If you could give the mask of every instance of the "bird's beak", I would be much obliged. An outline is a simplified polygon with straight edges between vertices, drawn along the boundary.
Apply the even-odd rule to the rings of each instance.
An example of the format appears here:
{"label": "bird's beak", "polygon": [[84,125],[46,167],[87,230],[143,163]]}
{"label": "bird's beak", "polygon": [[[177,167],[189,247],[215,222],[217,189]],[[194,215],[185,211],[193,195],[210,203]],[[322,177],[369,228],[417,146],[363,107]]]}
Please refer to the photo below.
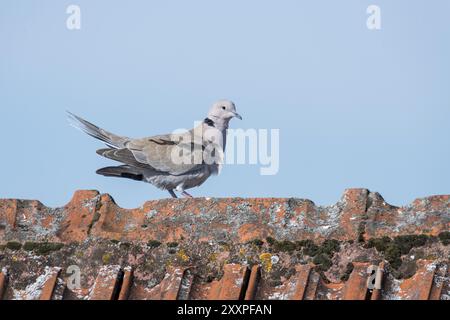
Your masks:
{"label": "bird's beak", "polygon": [[239,114],[235,112],[234,113],[234,117],[235,117],[240,120],[242,120],[242,116]]}

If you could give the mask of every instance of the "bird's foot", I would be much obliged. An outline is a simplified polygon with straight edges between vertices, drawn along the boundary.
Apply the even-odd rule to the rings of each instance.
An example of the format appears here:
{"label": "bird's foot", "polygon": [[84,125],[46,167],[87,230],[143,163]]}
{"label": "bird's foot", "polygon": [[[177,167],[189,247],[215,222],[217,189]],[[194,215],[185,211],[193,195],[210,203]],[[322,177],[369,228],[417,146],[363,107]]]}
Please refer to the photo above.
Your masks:
{"label": "bird's foot", "polygon": [[183,190],[182,195],[188,198],[195,198],[187,192],[185,190],[184,192]]}

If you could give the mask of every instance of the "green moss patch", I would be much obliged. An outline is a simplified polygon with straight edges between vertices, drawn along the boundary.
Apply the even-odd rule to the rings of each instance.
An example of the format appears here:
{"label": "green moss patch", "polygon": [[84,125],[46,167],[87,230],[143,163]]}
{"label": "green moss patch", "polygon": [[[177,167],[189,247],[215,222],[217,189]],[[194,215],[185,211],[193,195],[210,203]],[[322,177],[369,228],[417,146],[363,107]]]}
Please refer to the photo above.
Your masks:
{"label": "green moss patch", "polygon": [[316,263],[318,271],[326,271],[331,267],[332,263],[331,259],[335,252],[338,252],[340,249],[340,241],[333,239],[327,239],[320,245],[315,244],[312,240],[302,240],[294,242],[288,241],[286,240],[282,241],[278,241],[270,237],[266,239],[268,243],[275,252],[285,252],[292,253],[295,251],[301,251],[305,255],[312,257],[315,265]]}
{"label": "green moss patch", "polygon": [[335,252],[338,252],[340,249],[340,243],[338,240],[332,239],[326,239],[322,244],[322,245],[319,249],[321,252],[326,254],[331,255]]}
{"label": "green moss patch", "polygon": [[168,244],[167,242],[167,247],[170,248],[175,248],[179,246],[179,243],[175,242],[169,242]]}
{"label": "green moss patch", "polygon": [[64,244],[60,243],[42,242],[26,242],[23,246],[23,250],[28,251],[33,251],[35,254],[40,255],[46,255],[52,252],[57,251],[58,251],[64,247]]}
{"label": "green moss patch", "polygon": [[369,239],[368,243],[367,244],[367,248],[372,248],[374,247],[378,250],[376,251],[382,252],[386,251],[387,247],[392,243],[392,239],[386,236],[385,237],[379,238],[375,238]]}
{"label": "green moss patch", "polygon": [[340,280],[343,281],[347,281],[349,278],[354,269],[354,266],[351,262],[347,264],[346,269],[344,273],[341,277]]}
{"label": "green moss patch", "polygon": [[121,249],[127,250],[131,248],[132,244],[128,242],[121,242],[119,245]]}
{"label": "green moss patch", "polygon": [[429,236],[425,235],[405,235],[403,236],[399,236],[395,238],[394,237],[394,242],[399,248],[402,254],[408,254],[412,248],[424,246],[427,242],[429,238]]}
{"label": "green moss patch", "polygon": [[11,241],[6,243],[6,248],[14,251],[19,250],[21,249],[22,245],[21,243],[15,241]]}
{"label": "green moss patch", "polygon": [[258,239],[254,239],[252,240],[247,242],[247,244],[252,245],[259,247],[261,247],[265,244],[264,243],[262,240]]}
{"label": "green moss patch", "polygon": [[275,239],[271,237],[267,237],[266,240],[269,245],[273,245],[276,241]]}
{"label": "green moss patch", "polygon": [[[421,247],[427,244],[427,242],[433,240],[430,236],[421,234],[423,235],[404,235],[396,237],[392,239],[386,236],[381,238],[374,238],[369,240],[366,245],[367,248],[375,248],[385,256],[385,258],[390,264],[392,268],[398,271],[402,265],[402,261],[401,256],[404,255],[409,254],[412,248]],[[397,277],[407,278],[413,268],[409,267],[405,268],[405,272],[397,272]]]}
{"label": "green moss patch", "polygon": [[332,262],[329,256],[330,255],[328,255],[324,253],[320,253],[314,257],[313,262],[316,266],[316,270],[321,271],[325,271],[329,269],[332,265]]}
{"label": "green moss patch", "polygon": [[446,231],[447,232],[441,232],[438,236],[438,237],[444,246],[445,245],[449,245],[450,243],[450,232]]}
{"label": "green moss patch", "polygon": [[366,224],[365,222],[361,222],[358,226],[358,236],[357,240],[360,244],[361,243],[365,242],[364,236],[365,232]]}
{"label": "green moss patch", "polygon": [[316,256],[319,252],[319,246],[315,244],[312,240],[303,240],[301,241],[297,241],[296,243],[299,248],[301,248],[304,255],[307,255],[312,257]]}
{"label": "green moss patch", "polygon": [[161,246],[162,243],[156,240],[150,240],[147,244],[147,246],[151,248],[152,249],[156,248],[160,246]]}
{"label": "green moss patch", "polygon": [[272,246],[275,251],[280,252],[290,252],[290,253],[298,249],[295,243],[290,241],[286,241],[286,240],[284,241],[275,241],[273,245]]}

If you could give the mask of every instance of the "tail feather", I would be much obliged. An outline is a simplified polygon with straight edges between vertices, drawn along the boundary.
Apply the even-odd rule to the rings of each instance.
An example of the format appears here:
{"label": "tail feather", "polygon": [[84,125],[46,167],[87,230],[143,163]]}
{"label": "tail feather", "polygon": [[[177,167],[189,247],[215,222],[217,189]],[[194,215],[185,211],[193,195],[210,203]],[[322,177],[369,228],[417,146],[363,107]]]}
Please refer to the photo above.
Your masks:
{"label": "tail feather", "polygon": [[99,140],[103,141],[106,145],[112,148],[124,148],[126,144],[130,139],[126,137],[122,137],[111,133],[79,117],[74,114],[67,111],[69,120],[72,126]]}
{"label": "tail feather", "polygon": [[115,177],[133,179],[133,180],[142,181],[144,178],[143,174],[138,170],[129,166],[123,165],[125,166],[117,166],[105,167],[100,169],[96,171],[97,174],[109,177]]}

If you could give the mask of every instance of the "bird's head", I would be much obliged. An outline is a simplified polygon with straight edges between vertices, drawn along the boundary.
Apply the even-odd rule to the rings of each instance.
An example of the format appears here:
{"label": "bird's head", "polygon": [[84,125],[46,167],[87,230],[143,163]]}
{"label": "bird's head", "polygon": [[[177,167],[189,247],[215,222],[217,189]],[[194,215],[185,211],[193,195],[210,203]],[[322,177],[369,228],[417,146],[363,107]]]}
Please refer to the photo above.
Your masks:
{"label": "bird's head", "polygon": [[215,121],[219,120],[220,121],[224,121],[228,122],[230,119],[235,118],[242,120],[242,117],[237,113],[235,105],[232,101],[228,100],[220,100],[216,102],[215,102],[210,110],[207,117]]}

